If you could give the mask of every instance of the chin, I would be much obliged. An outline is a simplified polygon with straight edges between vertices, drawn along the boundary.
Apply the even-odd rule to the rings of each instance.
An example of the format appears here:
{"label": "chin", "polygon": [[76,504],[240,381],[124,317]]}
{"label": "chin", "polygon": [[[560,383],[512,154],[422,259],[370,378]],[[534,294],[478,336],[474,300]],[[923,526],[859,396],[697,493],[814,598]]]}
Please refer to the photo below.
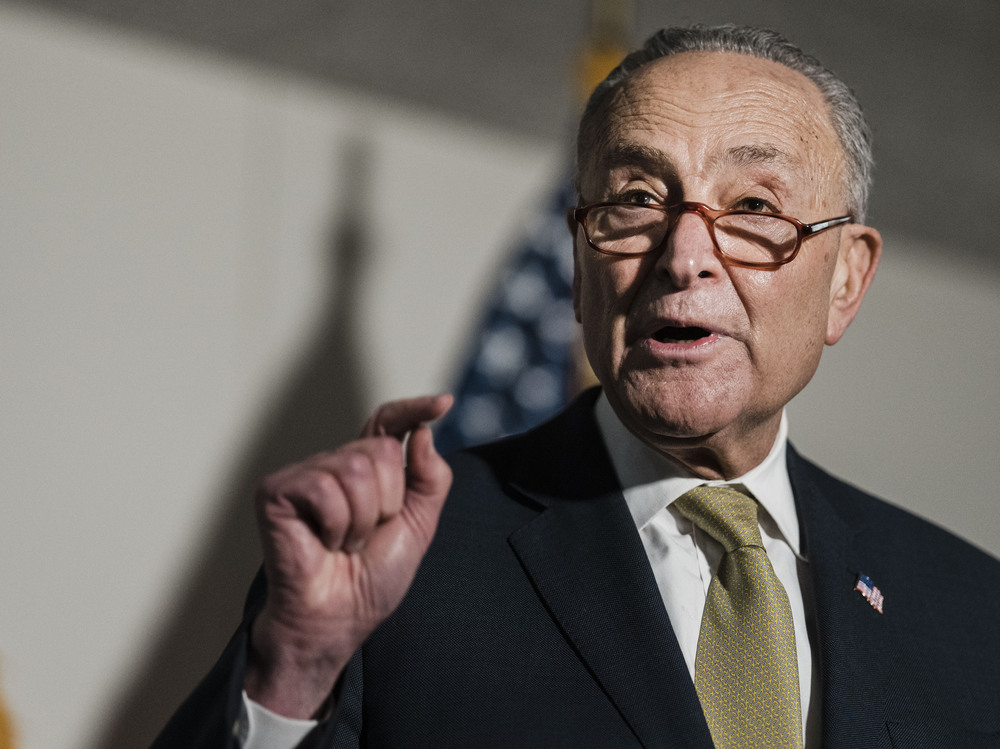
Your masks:
{"label": "chin", "polygon": [[733,398],[702,390],[692,392],[687,388],[662,385],[658,387],[626,387],[616,393],[608,392],[609,401],[624,424],[645,441],[664,444],[675,442],[694,445],[710,440],[714,435],[739,418],[738,409],[720,408],[720,404],[733,404]]}

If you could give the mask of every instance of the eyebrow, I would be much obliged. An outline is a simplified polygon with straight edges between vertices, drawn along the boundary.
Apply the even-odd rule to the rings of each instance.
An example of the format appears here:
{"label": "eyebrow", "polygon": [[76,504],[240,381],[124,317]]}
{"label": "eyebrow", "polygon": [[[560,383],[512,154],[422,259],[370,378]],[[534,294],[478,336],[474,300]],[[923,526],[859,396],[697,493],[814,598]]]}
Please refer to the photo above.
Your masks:
{"label": "eyebrow", "polygon": [[[633,143],[618,143],[611,146],[601,157],[600,165],[604,170],[622,166],[637,166],[659,174],[675,172],[674,164],[667,154],[650,146]],[[744,168],[751,166],[771,164],[794,167],[802,165],[799,159],[772,145],[748,144],[727,149],[722,155],[713,157],[710,161],[711,168],[727,167]]]}
{"label": "eyebrow", "polygon": [[720,157],[716,157],[711,160],[713,166],[728,166],[738,168],[764,164],[776,164],[785,166],[798,167],[801,163],[799,159],[773,146],[768,145],[748,144],[727,149]]}
{"label": "eyebrow", "polygon": [[601,169],[608,170],[623,166],[636,166],[641,167],[653,173],[673,173],[675,169],[673,162],[664,152],[649,146],[633,143],[613,143],[601,157],[598,163]]}

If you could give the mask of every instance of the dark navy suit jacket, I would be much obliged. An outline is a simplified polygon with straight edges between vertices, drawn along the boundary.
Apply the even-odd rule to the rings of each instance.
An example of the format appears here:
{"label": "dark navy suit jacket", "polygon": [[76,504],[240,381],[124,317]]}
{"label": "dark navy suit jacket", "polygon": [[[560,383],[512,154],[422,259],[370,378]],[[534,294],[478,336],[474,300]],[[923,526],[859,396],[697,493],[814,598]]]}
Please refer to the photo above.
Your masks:
{"label": "dark navy suit jacket", "polygon": [[[367,640],[339,683],[337,713],[308,737],[306,747],[626,747],[711,749],[711,740],[694,689],[638,535],[593,419],[593,390],[553,420],[528,433],[450,456],[456,478],[435,539],[402,606]],[[821,676],[823,747],[850,749],[888,747],[1000,747],[1000,562],[938,528],[835,479],[789,449],[788,462],[813,587],[815,622],[811,637]],[[247,619],[212,672],[176,714],[154,747],[230,747],[239,706],[248,625],[264,598],[260,579],[248,598]],[[879,614],[853,586],[862,572],[885,594],[884,613]]]}

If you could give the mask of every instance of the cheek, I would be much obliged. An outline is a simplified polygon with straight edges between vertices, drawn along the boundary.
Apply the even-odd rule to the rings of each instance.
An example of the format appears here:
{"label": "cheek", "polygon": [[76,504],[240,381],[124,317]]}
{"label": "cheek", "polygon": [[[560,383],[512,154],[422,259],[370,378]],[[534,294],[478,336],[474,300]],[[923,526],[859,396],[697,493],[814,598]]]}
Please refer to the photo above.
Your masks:
{"label": "cheek", "polygon": [[620,260],[599,258],[595,261],[583,262],[578,266],[579,282],[579,309],[587,353],[596,371],[607,370],[609,365],[618,366],[624,347],[625,324],[632,301],[641,282],[644,263],[636,259]]}
{"label": "cheek", "polygon": [[739,291],[749,318],[752,341],[750,348],[751,357],[760,377],[770,384],[792,380],[798,383],[793,387],[801,387],[814,372],[824,345],[826,332],[827,293],[822,287],[822,277],[811,277],[806,274],[782,274],[769,277],[758,277],[741,284]]}
{"label": "cheek", "polygon": [[583,337],[588,358],[598,375],[607,370],[608,365],[607,361],[614,347],[614,331],[620,316],[616,308],[614,289],[608,279],[597,273],[585,272],[581,281],[580,294],[580,309]]}

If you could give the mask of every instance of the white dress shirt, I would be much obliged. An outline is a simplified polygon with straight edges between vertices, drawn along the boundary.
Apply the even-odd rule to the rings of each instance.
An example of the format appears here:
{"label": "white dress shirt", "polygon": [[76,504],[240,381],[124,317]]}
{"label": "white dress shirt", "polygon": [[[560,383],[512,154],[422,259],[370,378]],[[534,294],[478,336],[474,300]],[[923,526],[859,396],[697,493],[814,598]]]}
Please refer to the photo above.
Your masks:
{"label": "white dress shirt", "polygon": [[729,481],[708,481],[694,476],[637,438],[622,424],[602,392],[595,407],[596,420],[651,565],[665,607],[692,679],[702,616],[710,582],[724,552],[722,546],[674,509],[672,502],[697,485],[740,484],[748,490],[763,509],[758,514],[763,544],[776,574],[788,594],[794,626],[806,747],[819,747],[818,674],[814,669],[807,622],[812,618],[808,562],[801,553],[798,519],[786,463],[787,417],[783,412],[776,440],[763,462],[742,476]]}
{"label": "white dress shirt", "polygon": [[[660,593],[692,679],[702,615],[709,585],[723,553],[722,546],[679,514],[670,503],[697,485],[741,484],[755,497],[763,511],[758,513],[763,544],[776,574],[788,594],[794,626],[806,747],[819,747],[819,714],[818,675],[814,668],[806,620],[811,619],[808,565],[800,550],[798,519],[786,466],[787,418],[783,412],[776,441],[764,461],[746,474],[731,481],[707,481],[697,478],[638,439],[620,422],[602,392],[595,407],[596,420],[651,565]],[[316,725],[315,721],[286,719],[251,701],[244,691],[242,712],[238,726],[244,749],[291,749]]]}
{"label": "white dress shirt", "polygon": [[271,711],[250,699],[244,690],[242,696],[242,711],[234,731],[243,749],[294,749],[317,724],[316,720],[304,720],[287,718]]}

